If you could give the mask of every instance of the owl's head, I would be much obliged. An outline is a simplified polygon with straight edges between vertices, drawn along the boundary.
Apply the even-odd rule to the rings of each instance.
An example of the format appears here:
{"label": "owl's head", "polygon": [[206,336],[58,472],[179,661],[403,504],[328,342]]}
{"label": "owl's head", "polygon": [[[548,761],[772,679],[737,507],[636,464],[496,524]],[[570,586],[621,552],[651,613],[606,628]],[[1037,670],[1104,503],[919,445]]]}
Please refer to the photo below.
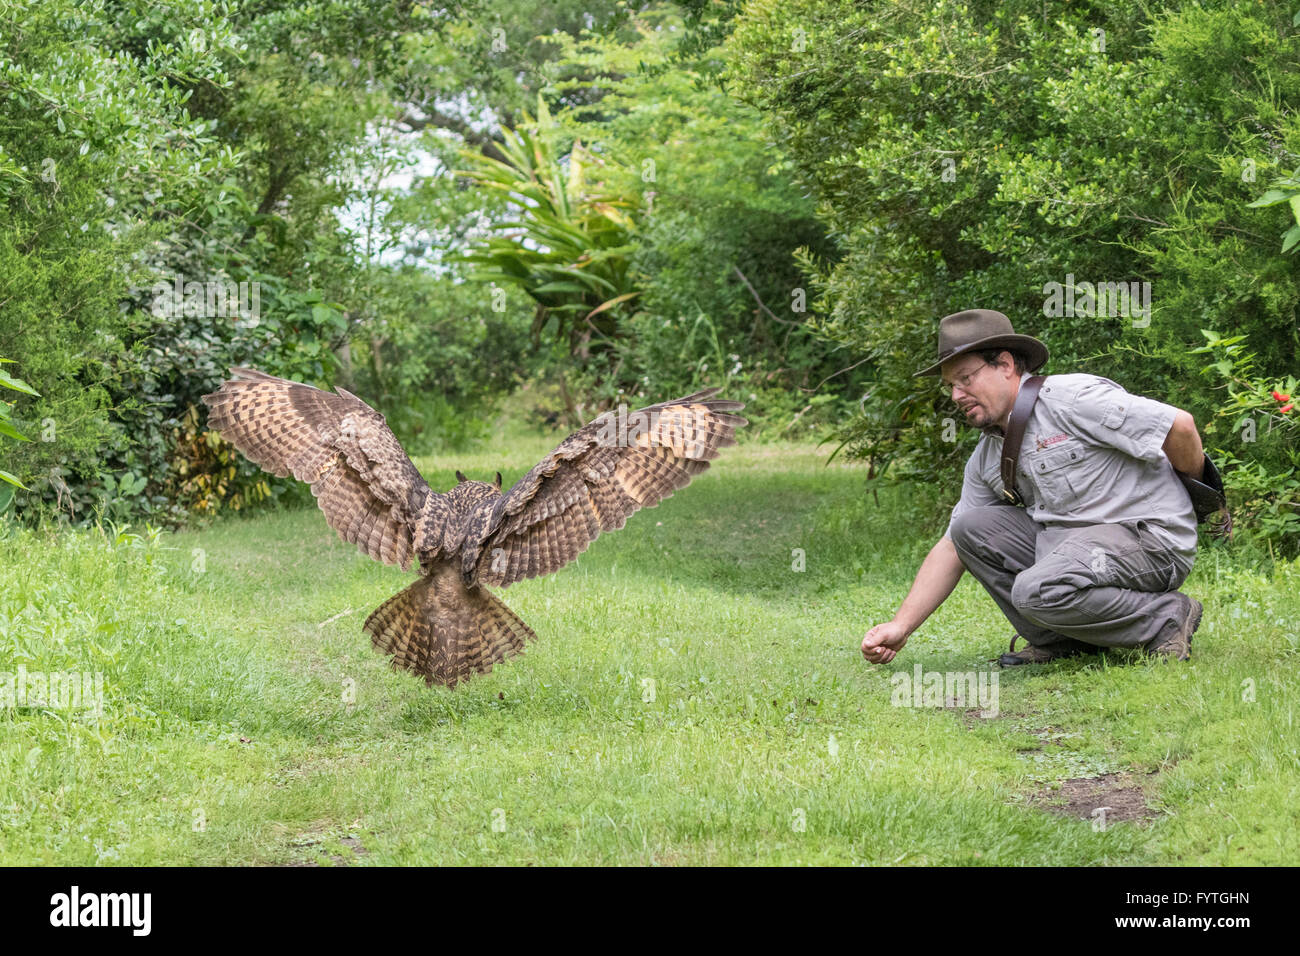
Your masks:
{"label": "owl's head", "polygon": [[471,480],[459,470],[455,472],[458,484],[447,493],[462,507],[472,507],[485,500],[489,500],[500,496],[502,485],[502,475],[497,471],[494,483]]}

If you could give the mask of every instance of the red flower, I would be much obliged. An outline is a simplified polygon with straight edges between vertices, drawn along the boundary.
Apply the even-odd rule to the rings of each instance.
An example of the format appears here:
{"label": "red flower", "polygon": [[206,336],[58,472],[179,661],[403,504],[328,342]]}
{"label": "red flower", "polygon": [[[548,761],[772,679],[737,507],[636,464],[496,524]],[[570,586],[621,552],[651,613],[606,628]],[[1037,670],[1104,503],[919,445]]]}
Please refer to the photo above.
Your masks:
{"label": "red flower", "polygon": [[1279,413],[1286,413],[1292,410],[1294,406],[1293,404],[1287,404],[1279,409]]}
{"label": "red flower", "polygon": [[1290,397],[1288,394],[1282,393],[1276,390],[1272,390],[1272,397],[1276,400],[1280,402],[1290,401]]}

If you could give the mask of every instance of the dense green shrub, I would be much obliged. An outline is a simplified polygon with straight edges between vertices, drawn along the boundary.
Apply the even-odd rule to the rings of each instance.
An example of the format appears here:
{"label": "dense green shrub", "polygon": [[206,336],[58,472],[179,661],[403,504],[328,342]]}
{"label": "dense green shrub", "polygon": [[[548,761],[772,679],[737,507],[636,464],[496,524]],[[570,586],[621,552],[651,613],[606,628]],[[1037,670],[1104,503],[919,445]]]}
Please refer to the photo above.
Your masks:
{"label": "dense green shrub", "polygon": [[[19,507],[44,498],[66,515],[74,509],[87,518],[85,483],[100,479],[102,451],[115,443],[110,417],[114,368],[126,355],[129,319],[122,308],[132,286],[146,276],[141,257],[174,218],[180,217],[229,171],[234,157],[220,147],[209,126],[186,111],[187,85],[226,83],[222,60],[239,46],[227,20],[210,4],[160,3],[154,13],[168,17],[167,36],[130,56],[115,48],[120,31],[104,5],[56,2],[6,4],[0,11],[0,340],[0,352],[19,361],[24,377],[41,395],[20,409],[35,440],[13,451],[12,469],[32,490],[15,496]],[[122,476],[133,490],[144,474]]]}
{"label": "dense green shrub", "polygon": [[[421,53],[440,42],[433,13],[420,6],[359,0],[244,6],[197,2],[87,4],[57,1],[6,5],[0,13],[0,313],[0,353],[14,357],[38,394],[14,412],[37,440],[15,447],[6,464],[29,486],[11,499],[25,518],[83,522],[105,518],[179,522],[190,512],[209,513],[304,493],[292,481],[270,478],[207,431],[200,397],[243,363],[315,385],[349,384],[396,407],[395,425],[407,438],[419,431],[421,416],[464,424],[463,405],[516,378],[521,347],[501,347],[517,328],[516,318],[459,308],[475,294],[446,274],[437,304],[461,313],[454,319],[427,308],[430,276],[400,255],[412,216],[438,219],[386,181],[412,163],[414,137],[391,135],[411,87],[410,65],[429,68]],[[160,308],[156,286],[234,284],[256,292],[256,314],[236,315],[201,300],[196,308]]]}
{"label": "dense green shrub", "polygon": [[[1034,2],[758,0],[738,18],[727,48],[740,94],[767,113],[800,181],[817,194],[820,213],[843,254],[836,263],[803,256],[819,287],[817,330],[869,361],[873,381],[862,413],[842,435],[853,454],[893,463],[892,474],[942,476],[954,490],[935,504],[950,505],[973,433],[954,443],[942,441],[944,422],[954,411],[931,381],[911,377],[935,353],[937,318],[972,306],[996,308],[1009,314],[1018,330],[1043,337],[1053,354],[1047,371],[1090,371],[1210,419],[1219,405],[1213,382],[1200,374],[1201,327],[1246,335],[1264,380],[1295,373],[1300,278],[1276,239],[1289,224],[1288,208],[1249,209],[1270,178],[1299,165],[1300,126],[1290,105],[1300,93],[1299,42],[1291,5],[1269,2],[1067,4]],[[1048,314],[1048,282],[1084,288],[1081,283],[1149,282],[1151,312],[1141,315]]]}

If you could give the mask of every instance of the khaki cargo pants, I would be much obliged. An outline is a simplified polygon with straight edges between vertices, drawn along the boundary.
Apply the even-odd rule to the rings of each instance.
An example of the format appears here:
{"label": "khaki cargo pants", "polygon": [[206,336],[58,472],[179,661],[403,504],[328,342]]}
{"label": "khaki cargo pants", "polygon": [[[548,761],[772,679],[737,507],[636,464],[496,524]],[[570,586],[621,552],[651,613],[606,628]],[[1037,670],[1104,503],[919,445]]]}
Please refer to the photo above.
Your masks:
{"label": "khaki cargo pants", "polygon": [[1191,571],[1191,564],[1156,541],[1145,522],[1094,525],[1080,528],[1048,528],[1031,520],[1024,509],[1004,504],[972,508],[954,519],[949,533],[964,566],[980,581],[1020,636],[1034,645],[1055,650],[1085,649],[1083,645],[1136,648],[1147,644],[1168,627],[1180,626],[1187,607],[1176,592]]}

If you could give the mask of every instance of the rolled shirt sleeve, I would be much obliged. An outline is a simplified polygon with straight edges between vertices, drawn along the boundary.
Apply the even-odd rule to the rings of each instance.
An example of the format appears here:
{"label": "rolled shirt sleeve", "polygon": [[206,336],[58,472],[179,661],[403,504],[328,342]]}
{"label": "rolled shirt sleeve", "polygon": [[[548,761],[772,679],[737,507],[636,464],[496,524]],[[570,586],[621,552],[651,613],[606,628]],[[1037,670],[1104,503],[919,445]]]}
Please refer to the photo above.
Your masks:
{"label": "rolled shirt sleeve", "polygon": [[1095,379],[1077,390],[1066,417],[1081,438],[1099,445],[1116,448],[1137,459],[1155,462],[1164,457],[1162,448],[1179,410],[1173,406],[1128,392],[1118,385],[1105,379]]}

